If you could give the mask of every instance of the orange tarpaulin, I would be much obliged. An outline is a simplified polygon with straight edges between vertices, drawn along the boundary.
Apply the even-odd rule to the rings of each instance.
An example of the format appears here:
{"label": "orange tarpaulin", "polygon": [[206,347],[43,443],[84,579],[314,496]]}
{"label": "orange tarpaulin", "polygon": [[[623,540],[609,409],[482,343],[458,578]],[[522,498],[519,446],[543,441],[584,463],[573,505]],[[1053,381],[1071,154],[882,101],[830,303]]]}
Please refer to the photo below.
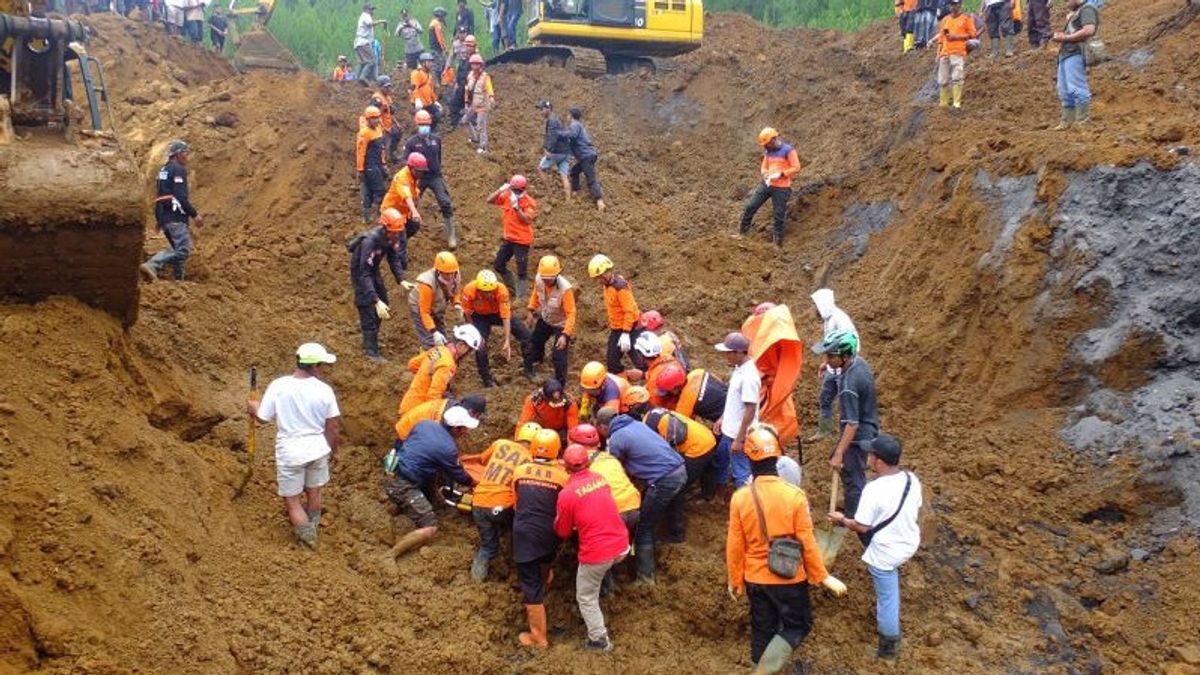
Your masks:
{"label": "orange tarpaulin", "polygon": [[478,483],[483,477],[486,466],[480,462],[481,454],[473,454],[471,455],[461,455],[460,458],[461,463],[468,474]]}
{"label": "orange tarpaulin", "polygon": [[792,394],[800,375],[803,359],[803,344],[798,336],[790,310],[786,305],[779,305],[762,314],[748,318],[742,326],[742,332],[751,342],[750,356],[755,360],[763,379],[763,386],[759,417],[760,421],[773,425],[779,432],[781,444],[786,445],[799,435],[799,426]]}

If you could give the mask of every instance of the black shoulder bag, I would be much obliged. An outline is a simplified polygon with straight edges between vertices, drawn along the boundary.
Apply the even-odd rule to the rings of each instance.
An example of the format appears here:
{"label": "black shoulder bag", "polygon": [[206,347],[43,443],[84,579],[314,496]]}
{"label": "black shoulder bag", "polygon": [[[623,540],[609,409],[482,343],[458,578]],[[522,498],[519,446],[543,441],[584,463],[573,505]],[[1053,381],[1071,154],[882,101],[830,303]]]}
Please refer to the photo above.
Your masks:
{"label": "black shoulder bag", "polygon": [[864,547],[869,545],[874,535],[891,524],[901,511],[905,502],[911,486],[911,474],[905,471],[906,482],[901,499],[894,513],[888,518],[876,525],[872,527],[861,537]]}
{"label": "black shoulder bag", "polygon": [[792,537],[770,538],[761,505],[753,481],[750,487],[762,535],[768,542],[768,569],[774,574],[781,577],[790,579],[796,576],[800,568],[803,554],[803,546],[800,541]]}

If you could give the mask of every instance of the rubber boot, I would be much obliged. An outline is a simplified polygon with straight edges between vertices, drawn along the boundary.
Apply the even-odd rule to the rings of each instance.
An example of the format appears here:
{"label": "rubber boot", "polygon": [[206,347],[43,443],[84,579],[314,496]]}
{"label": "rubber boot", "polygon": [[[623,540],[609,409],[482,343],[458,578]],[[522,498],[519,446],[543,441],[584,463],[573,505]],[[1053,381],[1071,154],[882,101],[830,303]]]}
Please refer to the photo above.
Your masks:
{"label": "rubber boot", "polygon": [[948,108],[951,101],[951,93],[949,87],[941,87],[939,90],[939,104],[941,108]]}
{"label": "rubber boot", "polygon": [[1053,129],[1057,131],[1061,131],[1069,129],[1074,123],[1076,119],[1076,109],[1073,107],[1062,107],[1062,114],[1060,123]]}
{"label": "rubber boot", "polygon": [[489,569],[489,558],[485,555],[483,551],[478,551],[473,560],[470,573],[473,579],[478,582],[484,582],[487,578]]}
{"label": "rubber boot", "polygon": [[773,245],[777,247],[781,247],[782,245],[783,235],[781,231],[776,230],[772,232],[771,239]]}
{"label": "rubber boot", "polygon": [[999,56],[999,42],[997,38],[993,38],[989,40],[990,44],[990,57],[994,59]]}
{"label": "rubber boot", "polygon": [[603,199],[596,199],[596,206],[599,212],[605,212],[607,207]]}
{"label": "rubber boot", "polygon": [[653,586],[656,584],[655,575],[655,568],[654,545],[644,545],[637,548],[635,557],[636,567],[636,578],[634,584],[636,586]]}
{"label": "rubber boot", "polygon": [[770,675],[782,671],[791,655],[793,650],[790,644],[783,638],[777,635],[771,639],[753,672],[756,675]]}
{"label": "rubber boot", "polygon": [[378,331],[367,331],[363,333],[363,345],[364,353],[368,359],[375,363],[385,363],[388,361],[381,355],[378,344]]}
{"label": "rubber boot", "polygon": [[805,441],[811,443],[819,441],[833,434],[835,430],[835,427],[832,418],[821,417],[819,419],[817,432],[809,436]]}
{"label": "rubber boot", "polygon": [[317,509],[313,510],[306,510],[307,515],[314,528],[319,527],[320,522],[323,511],[322,509]]}
{"label": "rubber boot", "polygon": [[318,546],[317,532],[316,527],[313,523],[309,522],[301,525],[294,526],[294,533],[298,542],[309,549],[316,550]]}
{"label": "rubber boot", "polygon": [[957,111],[961,110],[963,90],[963,83],[956,83],[951,86],[952,96],[952,101],[954,110]]}
{"label": "rubber boot", "polygon": [[915,41],[915,35],[912,33],[907,33],[904,38],[903,42],[902,53],[907,53],[913,49]]}
{"label": "rubber boot", "polygon": [[546,612],[544,604],[535,605],[525,605],[529,626],[529,632],[522,632],[519,636],[519,643],[523,646],[545,649],[548,645],[547,634],[547,623]]}
{"label": "rubber boot", "polygon": [[528,289],[528,281],[525,279],[517,279],[515,287],[516,294],[515,298],[522,298],[526,297],[526,293]]}
{"label": "rubber boot", "polygon": [[877,658],[882,660],[893,661],[898,659],[901,637],[899,636],[887,636],[879,634],[879,643],[877,651]]}
{"label": "rubber boot", "polygon": [[1014,47],[1013,36],[1005,36],[1005,50],[1006,48],[1005,57],[1014,57]]}
{"label": "rubber boot", "polygon": [[1090,122],[1090,103],[1083,103],[1077,105],[1075,109],[1075,123],[1077,126]]}
{"label": "rubber boot", "polygon": [[456,250],[458,243],[453,217],[454,216],[446,216],[444,219],[443,225],[447,240],[447,245],[450,250]]}

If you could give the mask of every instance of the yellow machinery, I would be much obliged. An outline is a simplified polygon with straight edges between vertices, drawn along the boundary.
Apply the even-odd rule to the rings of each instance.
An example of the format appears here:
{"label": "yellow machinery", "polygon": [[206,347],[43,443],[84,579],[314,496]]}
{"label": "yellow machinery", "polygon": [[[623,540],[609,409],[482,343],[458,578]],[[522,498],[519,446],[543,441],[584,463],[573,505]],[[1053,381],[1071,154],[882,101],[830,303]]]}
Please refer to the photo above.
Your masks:
{"label": "yellow machinery", "polygon": [[234,16],[247,15],[255,15],[254,27],[242,35],[231,35],[231,41],[237,46],[232,60],[234,67],[240,72],[251,70],[278,70],[288,72],[300,71],[300,64],[292,53],[288,50],[266,29],[273,13],[275,0],[263,0],[252,8],[233,8],[234,2],[230,2],[230,11]]}
{"label": "yellow machinery", "polygon": [[652,71],[664,64],[657,58],[682,54],[700,47],[703,35],[703,0],[535,0],[526,15],[531,46],[507,51],[492,58],[491,63],[548,63],[569,67],[586,77],[639,69]]}

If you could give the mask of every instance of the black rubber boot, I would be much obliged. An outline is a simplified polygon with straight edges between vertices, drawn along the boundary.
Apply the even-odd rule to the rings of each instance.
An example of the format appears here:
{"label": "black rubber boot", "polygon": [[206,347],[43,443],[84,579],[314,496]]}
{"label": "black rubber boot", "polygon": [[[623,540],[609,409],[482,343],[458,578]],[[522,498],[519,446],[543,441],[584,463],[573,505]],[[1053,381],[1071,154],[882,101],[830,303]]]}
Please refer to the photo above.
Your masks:
{"label": "black rubber boot", "polygon": [[901,639],[900,636],[886,636],[881,634],[879,637],[879,643],[877,653],[877,659],[892,661],[898,659]]}
{"label": "black rubber boot", "polygon": [[386,359],[380,353],[378,342],[378,331],[363,332],[363,345],[364,353],[370,361],[377,363],[385,363]]}

